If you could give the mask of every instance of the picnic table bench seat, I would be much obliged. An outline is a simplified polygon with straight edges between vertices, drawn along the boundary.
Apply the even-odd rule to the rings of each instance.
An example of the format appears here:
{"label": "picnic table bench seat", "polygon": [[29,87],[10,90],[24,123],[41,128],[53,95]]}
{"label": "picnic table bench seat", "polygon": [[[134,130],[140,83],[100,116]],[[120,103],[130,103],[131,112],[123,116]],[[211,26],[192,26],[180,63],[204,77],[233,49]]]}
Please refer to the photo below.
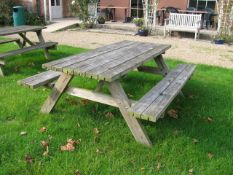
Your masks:
{"label": "picnic table bench seat", "polygon": [[43,48],[49,49],[54,47],[59,43],[55,42],[44,42],[46,43],[42,43],[35,45],[23,48],[17,49],[18,50],[9,51],[4,53],[0,53],[0,59],[2,60],[6,58],[7,57],[8,57],[20,54],[31,51],[39,49],[45,49]]}
{"label": "picnic table bench seat", "polygon": [[195,65],[187,64],[181,64],[175,69],[168,73],[166,77],[162,80],[137,102],[135,104],[132,108],[129,109],[130,112],[134,117],[154,122],[158,121],[156,120],[161,117],[168,106],[178,94],[187,81],[192,75],[195,69]]}
{"label": "picnic table bench seat", "polygon": [[19,85],[21,85],[29,87],[33,89],[38,88],[38,87],[48,85],[48,84],[53,82],[59,78],[59,76],[63,73],[54,71],[48,70],[50,71],[46,71],[35,75],[24,79],[19,81],[18,82]]}
{"label": "picnic table bench seat", "polygon": [[4,44],[8,43],[15,42],[18,44],[20,44],[20,39],[16,38],[11,38],[13,39],[8,39],[0,40],[0,44]]}

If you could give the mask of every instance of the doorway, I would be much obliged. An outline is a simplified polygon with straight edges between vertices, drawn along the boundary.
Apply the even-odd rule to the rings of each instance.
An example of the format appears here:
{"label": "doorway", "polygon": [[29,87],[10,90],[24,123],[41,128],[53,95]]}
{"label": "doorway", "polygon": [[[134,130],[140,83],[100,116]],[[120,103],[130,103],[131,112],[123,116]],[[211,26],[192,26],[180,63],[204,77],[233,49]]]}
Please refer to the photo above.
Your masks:
{"label": "doorway", "polygon": [[51,17],[52,19],[61,18],[63,17],[63,13],[62,0],[50,0]]}

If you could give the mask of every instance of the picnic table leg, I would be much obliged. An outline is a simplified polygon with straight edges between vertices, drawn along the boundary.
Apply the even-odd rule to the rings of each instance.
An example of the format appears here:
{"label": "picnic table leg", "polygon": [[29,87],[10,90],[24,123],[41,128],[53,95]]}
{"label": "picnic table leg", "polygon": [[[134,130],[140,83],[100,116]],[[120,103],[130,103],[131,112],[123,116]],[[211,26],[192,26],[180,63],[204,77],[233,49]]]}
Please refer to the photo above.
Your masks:
{"label": "picnic table leg", "polygon": [[135,139],[136,139],[136,141],[147,146],[151,146],[152,144],[143,127],[140,123],[140,121],[130,115],[128,111],[131,105],[129,100],[122,87],[119,81],[114,81],[109,84],[109,89],[113,97],[116,101],[123,116]]}
{"label": "picnic table leg", "polygon": [[[40,42],[40,43],[44,43],[45,41],[42,34],[42,30],[40,30],[36,32],[38,38]],[[44,50],[44,54],[47,60],[48,59],[50,58],[50,55],[48,51],[48,48],[45,48]]]}
{"label": "picnic table leg", "polygon": [[154,58],[155,61],[158,67],[161,69],[163,76],[166,76],[168,74],[169,70],[169,69],[165,62],[164,61],[163,56],[161,55],[157,56],[159,57]]}
{"label": "picnic table leg", "polygon": [[44,103],[41,109],[41,112],[44,113],[50,113],[55,106],[61,96],[64,92],[66,88],[71,80],[73,76],[66,74],[62,74],[57,81],[54,86],[54,88],[53,88],[51,93],[47,99]]}
{"label": "picnic table leg", "polygon": [[32,46],[36,45],[26,37],[26,33],[20,33],[18,34],[22,37],[23,41],[23,48],[26,44],[27,43]]}
{"label": "picnic table leg", "polygon": [[100,92],[102,89],[104,85],[104,81],[102,80],[100,80],[97,85],[96,89],[95,90],[96,92]]}

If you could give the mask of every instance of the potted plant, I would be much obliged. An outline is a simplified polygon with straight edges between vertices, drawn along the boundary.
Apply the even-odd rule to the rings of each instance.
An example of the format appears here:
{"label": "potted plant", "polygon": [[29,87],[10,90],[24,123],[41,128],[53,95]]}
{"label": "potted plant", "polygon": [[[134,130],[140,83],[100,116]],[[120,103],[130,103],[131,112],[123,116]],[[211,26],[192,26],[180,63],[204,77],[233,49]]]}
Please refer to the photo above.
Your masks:
{"label": "potted plant", "polygon": [[142,18],[135,18],[134,20],[133,18],[133,22],[137,27],[141,27],[144,23],[144,19]]}
{"label": "potted plant", "polygon": [[214,43],[217,44],[224,44],[224,36],[222,34],[218,34],[214,36]]}
{"label": "potted plant", "polygon": [[100,24],[105,24],[105,17],[104,16],[100,16],[97,18],[97,22]]}
{"label": "potted plant", "polygon": [[148,28],[144,27],[146,26],[143,26],[139,27],[138,31],[138,35],[141,36],[148,36],[149,32]]}

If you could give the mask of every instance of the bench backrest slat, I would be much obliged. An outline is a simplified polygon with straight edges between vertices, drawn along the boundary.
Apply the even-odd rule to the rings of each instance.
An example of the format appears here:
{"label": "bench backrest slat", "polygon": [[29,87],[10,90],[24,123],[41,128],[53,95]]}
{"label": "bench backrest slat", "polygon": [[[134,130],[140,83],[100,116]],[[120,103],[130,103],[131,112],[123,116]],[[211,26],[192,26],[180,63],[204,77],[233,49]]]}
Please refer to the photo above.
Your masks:
{"label": "bench backrest slat", "polygon": [[180,27],[185,27],[198,28],[200,27],[201,15],[202,14],[184,14],[174,13],[170,13],[169,18],[169,24],[168,24],[169,26]]}

